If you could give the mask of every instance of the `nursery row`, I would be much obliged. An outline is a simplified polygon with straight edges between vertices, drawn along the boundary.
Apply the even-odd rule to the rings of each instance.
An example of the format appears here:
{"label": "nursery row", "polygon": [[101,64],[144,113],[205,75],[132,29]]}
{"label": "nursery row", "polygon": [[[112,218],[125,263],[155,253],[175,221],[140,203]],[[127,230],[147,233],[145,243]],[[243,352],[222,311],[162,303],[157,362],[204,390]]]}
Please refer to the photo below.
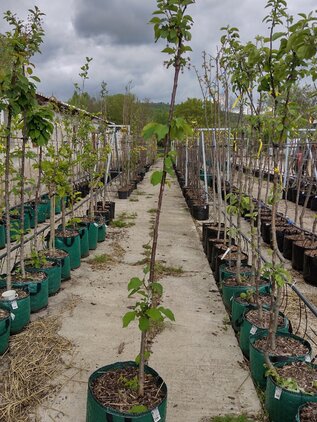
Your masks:
{"label": "nursery row", "polygon": [[[300,419],[300,414],[315,412],[317,408],[317,394],[316,386],[317,372],[317,367],[311,363],[313,359],[313,349],[317,344],[312,337],[313,345],[304,338],[307,334],[307,319],[306,329],[302,331],[302,336],[293,334],[292,321],[297,326],[296,333],[299,329],[298,318],[293,321],[280,311],[278,317],[274,348],[270,349],[268,339],[272,334],[270,327],[272,323],[272,312],[276,306],[280,308],[286,297],[280,297],[277,305],[276,290],[272,292],[272,274],[267,266],[262,273],[257,275],[255,267],[249,264],[249,253],[244,252],[240,242],[236,242],[235,233],[230,232],[233,226],[225,227],[225,223],[211,222],[202,223],[202,239],[203,247],[220,291],[225,306],[230,316],[232,326],[237,336],[243,354],[249,362],[250,370],[254,385],[265,392],[265,407],[272,422],[292,422]],[[191,198],[188,194],[189,189],[184,186],[184,178],[181,173],[176,167],[176,173],[186,201],[190,210],[193,206]],[[260,224],[260,229],[262,233],[271,219],[270,210],[266,207],[262,207],[261,212],[263,220]],[[267,372],[266,352],[270,352],[269,357],[273,367]],[[222,197],[224,200],[229,192],[222,191]],[[244,215],[250,221],[250,217],[246,210]],[[312,317],[313,322],[317,315],[317,311]],[[203,220],[207,220],[208,216],[204,216]],[[295,256],[300,255],[297,250]]]}

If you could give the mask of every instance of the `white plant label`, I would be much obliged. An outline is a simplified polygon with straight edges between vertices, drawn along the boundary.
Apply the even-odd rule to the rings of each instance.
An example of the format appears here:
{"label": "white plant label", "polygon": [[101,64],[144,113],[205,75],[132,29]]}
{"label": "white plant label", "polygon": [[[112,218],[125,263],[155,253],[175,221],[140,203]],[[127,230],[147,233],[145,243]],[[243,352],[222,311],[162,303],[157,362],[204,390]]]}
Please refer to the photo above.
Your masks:
{"label": "white plant label", "polygon": [[230,251],[231,249],[231,247],[229,247],[223,255],[222,254],[221,260],[225,259],[225,258]]}
{"label": "white plant label", "polygon": [[257,332],[257,327],[256,326],[252,326],[251,331],[250,329],[250,334],[253,335]]}
{"label": "white plant label", "polygon": [[282,388],[278,387],[276,387],[275,390],[274,398],[278,400],[280,399],[282,392]]}
{"label": "white plant label", "polygon": [[11,302],[12,309],[18,309],[18,305],[16,300],[15,300]]}
{"label": "white plant label", "polygon": [[152,410],[151,415],[152,413],[152,417],[154,422],[158,422],[161,421],[161,418],[158,408],[154,408],[156,409]]}
{"label": "white plant label", "polygon": [[10,314],[11,319],[13,322],[15,318],[15,314],[11,313]]}
{"label": "white plant label", "polygon": [[311,356],[310,355],[306,355],[305,360],[305,362],[310,363],[311,361]]}

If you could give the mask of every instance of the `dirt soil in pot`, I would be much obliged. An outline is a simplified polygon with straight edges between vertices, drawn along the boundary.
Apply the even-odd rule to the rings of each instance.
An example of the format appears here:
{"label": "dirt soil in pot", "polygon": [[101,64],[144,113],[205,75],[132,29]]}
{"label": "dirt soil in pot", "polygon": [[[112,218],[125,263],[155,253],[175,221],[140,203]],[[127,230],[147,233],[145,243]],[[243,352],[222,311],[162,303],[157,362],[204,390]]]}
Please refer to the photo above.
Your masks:
{"label": "dirt soil in pot", "polygon": [[315,402],[309,402],[301,409],[300,416],[300,421],[303,422],[317,422],[317,403]]}
{"label": "dirt soil in pot", "polygon": [[[279,356],[295,356],[304,355],[310,352],[309,351],[308,348],[303,344],[294,338],[282,336],[276,336],[276,349],[270,353],[270,355]],[[267,350],[267,338],[257,340],[254,344],[257,349],[263,351],[263,352]]]}
{"label": "dirt soil in pot", "polygon": [[[257,309],[253,310],[252,310],[247,313],[246,318],[249,322],[257,327],[261,328],[266,329],[269,327],[270,313],[267,311],[263,310],[261,319],[259,318],[259,314]],[[280,315],[278,318],[278,326],[280,327],[284,325],[284,318]]]}
{"label": "dirt soil in pot", "polygon": [[282,367],[277,369],[279,376],[280,376],[286,379],[290,378],[296,381],[297,385],[301,390],[307,392],[305,393],[316,395],[317,393],[317,369],[309,365],[304,362],[293,362],[293,363],[285,365]]}
{"label": "dirt soil in pot", "polygon": [[161,390],[162,385],[157,385],[156,378],[150,374],[145,374],[144,395],[143,397],[139,397],[138,392],[138,384],[137,380],[138,374],[138,368],[128,367],[110,371],[95,379],[92,385],[92,390],[95,397],[103,406],[111,408],[121,412],[129,413],[132,407],[142,405],[146,407],[149,410],[153,409],[159,405],[165,397],[165,393]]}

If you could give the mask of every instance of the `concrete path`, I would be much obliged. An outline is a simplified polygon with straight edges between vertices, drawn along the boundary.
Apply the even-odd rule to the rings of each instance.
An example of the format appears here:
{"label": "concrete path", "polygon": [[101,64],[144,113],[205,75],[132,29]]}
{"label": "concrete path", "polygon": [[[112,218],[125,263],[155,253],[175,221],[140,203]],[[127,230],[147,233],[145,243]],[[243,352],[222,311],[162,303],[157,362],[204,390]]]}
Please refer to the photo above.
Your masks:
{"label": "concrete path", "polygon": [[[159,236],[158,259],[165,261],[167,266],[182,267],[184,272],[178,277],[168,276],[161,281],[165,290],[163,303],[174,311],[176,322],[172,324],[168,323],[162,333],[155,337],[150,365],[157,370],[168,385],[168,422],[194,422],[209,421],[211,416],[244,413],[256,416],[260,411],[260,404],[232,329],[226,322],[227,316],[207,261],[203,252],[197,229],[189,213],[178,186],[174,180],[170,189],[166,189]],[[42,315],[60,313],[63,309],[68,308],[63,319],[61,334],[74,341],[74,355],[60,382],[63,386],[58,396],[51,398],[39,411],[41,421],[85,422],[87,383],[88,377],[95,369],[116,361],[133,360],[138,353],[139,333],[135,325],[126,329],[122,328],[121,318],[132,301],[127,298],[127,283],[131,277],[142,274],[142,265],[134,265],[145,257],[143,245],[150,241],[151,214],[149,210],[155,208],[158,188],[150,185],[148,175],[129,200],[116,200],[116,215],[123,211],[136,214],[134,226],[127,229],[109,229],[109,238],[94,251],[72,275],[72,280],[63,284],[64,290],[50,300],[49,307]],[[104,269],[99,269],[88,263],[93,255],[110,254],[117,262]]]}

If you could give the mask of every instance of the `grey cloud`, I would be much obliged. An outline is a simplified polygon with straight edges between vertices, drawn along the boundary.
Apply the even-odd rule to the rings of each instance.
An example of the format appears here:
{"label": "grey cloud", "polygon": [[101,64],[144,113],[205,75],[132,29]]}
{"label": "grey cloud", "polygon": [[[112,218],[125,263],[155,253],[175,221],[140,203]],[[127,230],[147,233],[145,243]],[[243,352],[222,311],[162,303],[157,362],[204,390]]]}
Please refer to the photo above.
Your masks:
{"label": "grey cloud", "polygon": [[148,43],[153,41],[153,30],[151,26],[146,23],[151,19],[151,14],[155,6],[154,0],[96,0],[81,0],[76,8],[74,19],[74,27],[79,35],[85,37],[99,37],[105,35],[110,37],[111,41],[117,44],[139,44]]}
{"label": "grey cloud", "polygon": [[[154,44],[153,29],[148,23],[156,4],[156,0],[36,0],[36,4],[46,13],[44,20],[46,34],[42,48],[42,55],[38,55],[33,59],[36,66],[35,74],[40,77],[39,91],[47,95],[54,95],[62,100],[66,100],[72,95],[74,82],[79,80],[78,74],[86,56],[93,57],[91,64],[86,88],[91,95],[98,95],[102,79],[107,82],[110,93],[124,92],[124,88],[128,81],[133,80],[133,92],[140,98],[148,98],[153,101],[169,101],[172,82],[172,69],[167,70],[162,66],[166,56],[160,52],[165,43]],[[240,0],[237,7],[237,0],[196,0],[196,4],[191,6],[188,11],[194,17],[191,62],[201,70],[201,52],[205,50],[214,56],[221,34],[220,27],[228,25],[238,26],[243,41],[252,40],[257,33],[266,34],[266,28],[261,22],[266,13],[265,6],[267,0]],[[177,101],[181,101],[189,97],[200,96],[200,91],[194,70],[184,71],[180,78]],[[0,14],[7,9],[14,11],[22,18],[26,17],[27,9],[33,7],[35,0],[0,0]],[[290,13],[308,12],[314,9],[316,0],[288,0]],[[7,29],[4,23],[0,18],[0,29],[2,33]]]}

